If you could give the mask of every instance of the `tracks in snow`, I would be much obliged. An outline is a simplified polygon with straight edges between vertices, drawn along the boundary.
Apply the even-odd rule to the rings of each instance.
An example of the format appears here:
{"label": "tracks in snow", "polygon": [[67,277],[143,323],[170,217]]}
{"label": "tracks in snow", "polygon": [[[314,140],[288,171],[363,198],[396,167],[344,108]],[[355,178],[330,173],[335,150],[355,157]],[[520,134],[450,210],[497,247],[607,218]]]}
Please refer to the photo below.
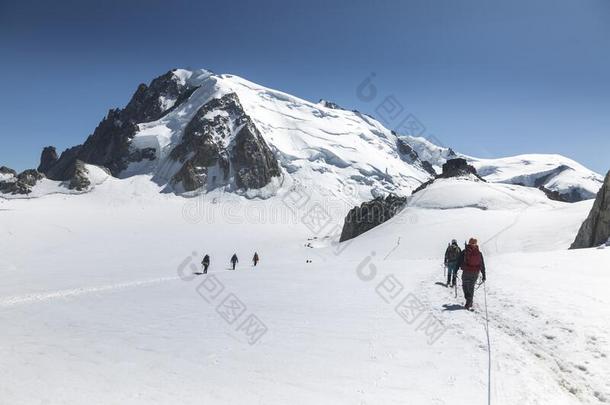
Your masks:
{"label": "tracks in snow", "polygon": [[44,292],[10,297],[0,300],[0,308],[8,308],[19,305],[31,304],[59,299],[69,298],[96,293],[120,290],[129,288],[146,286],[158,284],[171,281],[179,280],[179,277],[174,276],[172,277],[165,277],[143,280],[96,286],[61,290],[50,292]]}
{"label": "tracks in snow", "polygon": [[[557,384],[557,388],[563,390],[576,401],[585,404],[603,404],[610,403],[610,383],[604,377],[610,374],[608,358],[610,354],[603,351],[608,339],[601,330],[577,330],[573,325],[550,317],[526,303],[516,300],[496,286],[488,294],[488,300],[491,306],[489,320],[492,337],[492,365],[493,369],[492,384],[496,403],[508,387],[502,387],[502,375],[498,374],[507,364],[505,359],[513,359],[508,363],[536,365]],[[468,336],[467,340],[471,341],[482,349],[487,350],[479,325],[483,329],[484,316],[481,311],[483,289],[481,287],[475,294],[475,313],[471,314],[477,320],[476,330],[471,322],[465,323],[469,318],[447,316],[443,312],[451,313],[450,308],[443,311],[442,306],[454,308],[452,304],[460,304],[464,301],[460,290],[456,301],[451,288],[450,292],[434,283],[442,273],[435,271],[432,277],[421,283],[422,299],[443,321],[448,328],[456,330],[458,335]],[[512,350],[513,344],[527,352],[527,358],[522,357]]]}

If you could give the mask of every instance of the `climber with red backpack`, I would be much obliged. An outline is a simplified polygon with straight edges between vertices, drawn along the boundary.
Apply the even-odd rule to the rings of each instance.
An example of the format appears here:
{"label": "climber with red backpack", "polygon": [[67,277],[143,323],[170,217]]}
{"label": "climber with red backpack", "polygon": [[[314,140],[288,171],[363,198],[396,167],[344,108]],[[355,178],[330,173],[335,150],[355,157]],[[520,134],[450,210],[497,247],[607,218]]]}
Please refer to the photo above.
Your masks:
{"label": "climber with red backpack", "polygon": [[463,251],[462,251],[458,260],[458,266],[463,270],[462,275],[462,282],[463,292],[466,300],[465,307],[466,309],[471,310],[473,303],[473,298],[476,284],[480,273],[482,276],[482,282],[486,281],[485,265],[483,256],[479,249],[478,243],[475,238],[470,238],[469,242]]}

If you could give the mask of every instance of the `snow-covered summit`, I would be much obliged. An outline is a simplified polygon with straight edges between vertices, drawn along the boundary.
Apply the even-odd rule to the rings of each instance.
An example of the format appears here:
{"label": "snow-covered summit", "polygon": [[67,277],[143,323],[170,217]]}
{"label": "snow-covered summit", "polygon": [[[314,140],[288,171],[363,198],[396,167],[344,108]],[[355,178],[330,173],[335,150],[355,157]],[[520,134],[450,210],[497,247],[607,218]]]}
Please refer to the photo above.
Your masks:
{"label": "snow-covered summit", "polygon": [[[149,87],[142,84],[125,110],[111,111],[82,148],[91,150],[91,143],[104,151],[84,160],[78,151],[76,158],[110,168],[114,175],[121,178],[145,174],[149,175],[167,191],[180,192],[200,192],[218,188],[239,192],[262,187],[273,182],[277,184],[314,183],[332,191],[350,186],[364,199],[390,192],[405,194],[432,176],[417,162],[412,162],[397,149],[398,137],[374,119],[358,112],[339,109],[328,103],[316,104],[277,90],[270,89],[234,75],[213,73],[207,70],[192,71],[177,69],[153,81]],[[117,137],[124,147],[111,149],[108,145],[116,143]],[[218,102],[231,99],[230,103]],[[262,175],[262,181],[254,181]]]}
{"label": "snow-covered summit", "polygon": [[497,159],[471,159],[471,164],[476,167],[480,175],[491,182],[519,184],[530,187],[543,187],[552,191],[558,191],[569,201],[576,201],[594,198],[603,181],[603,177],[571,159],[557,154],[529,154]]}

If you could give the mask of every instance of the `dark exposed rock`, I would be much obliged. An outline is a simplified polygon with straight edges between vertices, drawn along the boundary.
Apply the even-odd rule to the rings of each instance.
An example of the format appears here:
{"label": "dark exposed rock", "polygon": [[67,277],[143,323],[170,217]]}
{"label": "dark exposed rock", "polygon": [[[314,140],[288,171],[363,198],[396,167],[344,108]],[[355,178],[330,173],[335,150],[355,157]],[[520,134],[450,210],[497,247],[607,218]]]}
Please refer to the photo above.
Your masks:
{"label": "dark exposed rock", "polygon": [[252,122],[242,127],[236,136],[235,141],[235,145],[231,154],[231,162],[235,172],[236,186],[241,189],[253,189],[262,188],[270,182],[272,177],[276,177],[280,175],[280,170],[276,159],[272,152]]}
{"label": "dark exposed rock", "polygon": [[397,138],[397,148],[399,153],[404,160],[410,163],[420,164],[425,171],[434,176],[437,174],[433,167],[431,163],[425,160],[421,160],[417,153],[408,142],[401,138]]}
{"label": "dark exposed rock", "polygon": [[93,134],[88,137],[79,152],[77,158],[85,162],[101,166],[107,167],[114,176],[118,176],[119,173],[126,168],[129,162],[128,157],[130,153],[129,147],[130,143],[138,128],[137,121],[133,120],[123,112],[124,110],[115,109],[110,110],[106,118],[100,122]]}
{"label": "dark exposed rock", "polygon": [[[31,194],[32,188],[36,185],[38,181],[45,177],[43,174],[33,169],[29,169],[20,173],[15,177],[8,180],[2,181],[0,183],[0,192],[4,193],[19,194]],[[10,174],[14,173],[14,171],[11,171]]]}
{"label": "dark exposed rock", "polygon": [[92,134],[87,139],[83,145],[69,149],[63,153],[53,164],[45,168],[50,178],[55,180],[66,181],[70,180],[75,169],[77,159],[90,164],[108,168],[113,176],[118,176],[120,172],[124,170],[130,162],[137,162],[145,159],[152,160],[156,159],[156,151],[150,148],[140,151],[134,151],[130,149],[131,141],[138,128],[137,124],[157,120],[175,108],[188,98],[197,89],[182,83],[171,71],[151,81],[150,85],[140,84],[127,106],[122,109],[111,109]]}
{"label": "dark exposed rock", "polygon": [[[184,191],[193,191],[207,184],[214,186],[229,184],[232,174],[236,185],[240,189],[261,188],[270,182],[272,177],[279,176],[280,172],[277,160],[250,118],[244,111],[236,94],[230,93],[218,99],[214,99],[200,108],[186,127],[181,143],[173,150],[170,157],[184,164],[171,181],[175,185],[181,184]],[[216,174],[208,180],[209,172],[213,169]],[[234,139],[230,141],[234,133]]]}
{"label": "dark exposed rock", "polygon": [[12,169],[5,166],[1,166],[0,169],[0,174],[16,176],[17,175],[16,171]]}
{"label": "dark exposed rock", "polygon": [[31,193],[31,188],[25,184],[14,180],[4,181],[0,182],[0,193],[21,194],[26,195]]}
{"label": "dark exposed rock", "polygon": [[195,167],[192,161],[187,161],[181,168],[174,176],[172,180],[174,184],[181,184],[185,191],[191,191],[196,190],[204,186],[207,179],[207,168],[203,167]]}
{"label": "dark exposed rock", "polygon": [[563,202],[570,202],[568,198],[563,194],[562,194],[557,191],[553,191],[541,185],[538,188],[545,193],[546,196],[551,200]]}
{"label": "dark exposed rock", "polygon": [[49,179],[59,181],[65,181],[69,180],[72,176],[75,169],[76,162],[79,152],[82,147],[83,146],[79,145],[74,147],[67,149],[63,152],[57,161],[51,167],[47,168],[46,175]]}
{"label": "dark exposed rock", "polygon": [[229,159],[225,151],[224,141],[233,131],[233,123],[229,116],[218,114],[211,118],[206,118],[207,113],[218,110],[227,111],[231,117],[236,119],[235,125],[241,125],[240,115],[234,104],[235,95],[228,95],[218,99],[212,100],[200,108],[186,127],[181,142],[171,153],[172,158],[184,164],[172,180],[173,185],[182,184],[184,191],[192,191],[203,187],[207,181],[208,168],[217,165],[223,170],[218,184],[224,184],[229,178]]}
{"label": "dark exposed rock", "polygon": [[362,203],[360,206],[352,208],[346,216],[340,238],[340,242],[346,241],[356,237],[390,219],[404,207],[407,201],[406,197],[402,197],[390,194],[386,198],[378,197],[370,201]]}
{"label": "dark exposed rock", "polygon": [[[468,164],[466,160],[462,158],[454,158],[456,159],[451,159],[444,163],[442,167],[442,173],[437,177],[444,178],[448,178],[455,177],[466,176],[470,174],[474,175],[478,177],[477,173],[476,169],[472,166]],[[483,179],[479,177],[482,181]]]}
{"label": "dark exposed rock", "polygon": [[42,173],[46,174],[49,169],[57,162],[58,156],[55,147],[51,146],[46,146],[43,150],[41,154],[40,163],[37,170]]}
{"label": "dark exposed rock", "polygon": [[336,103],[327,100],[321,99],[320,99],[318,103],[319,104],[327,108],[340,110],[344,110],[344,108],[343,108]]}
{"label": "dark exposed rock", "polygon": [[577,187],[575,187],[566,192],[562,193],[558,193],[564,201],[572,203],[577,202],[594,198],[594,196],[591,196],[589,192],[584,190]]}
{"label": "dark exposed rock", "polygon": [[435,179],[431,179],[423,183],[412,191],[412,194],[418,193],[427,187],[434,182]]}
{"label": "dark exposed rock", "polygon": [[85,163],[79,160],[75,162],[74,168],[68,187],[72,190],[83,191],[88,189],[91,185],[90,181],[88,177],[88,172],[85,166]]}
{"label": "dark exposed rock", "polygon": [[435,176],[435,178],[423,183],[412,192],[414,194],[424,189],[438,179],[443,178],[466,177],[474,177],[474,180],[486,182],[482,177],[477,174],[476,168],[468,164],[466,160],[462,158],[458,158],[454,159],[451,159],[442,165],[442,173]]}
{"label": "dark exposed rock", "polygon": [[422,163],[422,167],[429,173],[434,176],[438,175],[437,174],[434,168],[431,163],[425,160],[423,160]]}
{"label": "dark exposed rock", "polygon": [[38,181],[45,177],[44,174],[40,173],[36,170],[32,169],[28,169],[17,175],[17,181],[31,187],[35,186]]}
{"label": "dark exposed rock", "polygon": [[131,152],[129,156],[129,161],[132,162],[139,162],[145,160],[147,160],[152,161],[156,159],[156,148],[152,148],[148,147],[150,148],[137,149]]}
{"label": "dark exposed rock", "polygon": [[573,249],[595,247],[607,242],[610,238],[610,170],[606,176],[602,186],[598,193],[592,208],[587,218],[582,224],[576,237],[570,248]]}
{"label": "dark exposed rock", "polygon": [[416,152],[404,139],[398,138],[397,141],[397,148],[400,154],[407,157],[411,163],[412,162],[415,161],[419,159],[419,155]]}

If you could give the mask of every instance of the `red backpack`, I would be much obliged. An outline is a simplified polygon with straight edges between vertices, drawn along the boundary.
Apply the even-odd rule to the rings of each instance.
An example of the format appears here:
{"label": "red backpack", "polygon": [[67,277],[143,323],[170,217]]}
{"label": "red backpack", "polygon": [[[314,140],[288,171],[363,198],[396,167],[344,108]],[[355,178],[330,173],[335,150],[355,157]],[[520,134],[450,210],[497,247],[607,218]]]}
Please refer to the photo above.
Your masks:
{"label": "red backpack", "polygon": [[472,271],[480,271],[482,263],[482,258],[478,246],[468,245],[466,248],[464,253],[463,270]]}

